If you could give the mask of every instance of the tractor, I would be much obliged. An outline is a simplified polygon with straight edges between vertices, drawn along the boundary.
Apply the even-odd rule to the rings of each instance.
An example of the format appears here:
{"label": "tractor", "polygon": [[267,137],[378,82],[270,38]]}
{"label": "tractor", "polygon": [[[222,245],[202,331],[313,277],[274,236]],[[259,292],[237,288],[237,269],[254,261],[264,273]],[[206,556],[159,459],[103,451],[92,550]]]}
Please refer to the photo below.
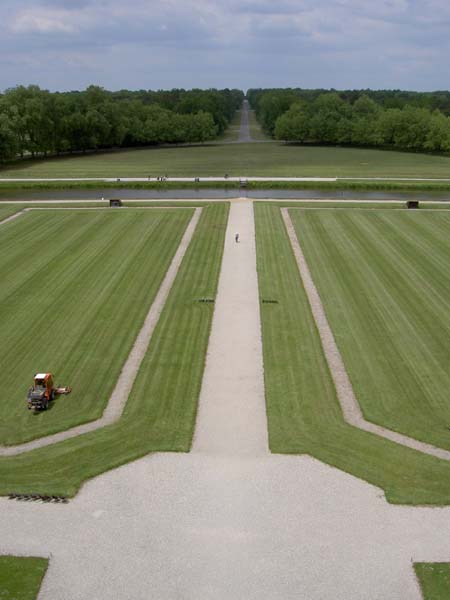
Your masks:
{"label": "tractor", "polygon": [[50,373],[37,373],[34,377],[34,383],[28,392],[27,399],[28,409],[36,411],[45,410],[48,408],[50,401],[54,400],[55,396],[61,394],[66,394],[70,393],[71,389],[70,387],[54,387],[53,380],[53,375]]}

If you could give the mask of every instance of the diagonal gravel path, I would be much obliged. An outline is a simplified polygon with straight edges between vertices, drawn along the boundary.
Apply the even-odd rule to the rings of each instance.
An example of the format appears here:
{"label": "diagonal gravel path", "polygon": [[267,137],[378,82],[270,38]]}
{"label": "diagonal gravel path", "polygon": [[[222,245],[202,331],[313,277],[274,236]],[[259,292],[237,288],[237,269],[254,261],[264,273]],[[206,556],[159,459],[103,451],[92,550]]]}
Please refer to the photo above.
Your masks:
{"label": "diagonal gravel path", "polygon": [[450,452],[391,430],[370,422],[365,419],[355,395],[342,358],[326,316],[320,297],[311,275],[287,208],[281,208],[282,215],[303,283],[319,333],[324,351],[331,373],[345,421],[351,425],[402,445],[445,460],[450,460]]}
{"label": "diagonal gravel path", "polygon": [[20,211],[9,216],[5,218],[0,221],[0,225],[6,224],[7,223],[16,219],[25,213],[28,209],[24,209]]}
{"label": "diagonal gravel path", "polygon": [[[86,484],[69,505],[29,504],[0,499],[0,553],[50,556],[50,566],[38,600],[212,600],[422,600],[410,561],[447,561],[450,557],[450,509],[414,508],[388,505],[379,489],[306,456],[272,456],[267,448],[253,218],[252,203],[245,201],[232,203],[193,448],[190,454],[154,454],[103,475]],[[234,233],[240,232],[241,243],[234,243]]]}
{"label": "diagonal gravel path", "polygon": [[[13,446],[0,446],[0,456],[9,456],[18,455],[39,448],[54,444],[93,431],[111,424],[120,419],[140,366],[159,318],[184,256],[192,238],[199,220],[202,210],[201,208],[196,208],[161,285],[132,348],[122,369],[117,382],[102,416],[98,419],[63,431],[21,444]],[[18,216],[23,212],[10,216],[9,220]]]}

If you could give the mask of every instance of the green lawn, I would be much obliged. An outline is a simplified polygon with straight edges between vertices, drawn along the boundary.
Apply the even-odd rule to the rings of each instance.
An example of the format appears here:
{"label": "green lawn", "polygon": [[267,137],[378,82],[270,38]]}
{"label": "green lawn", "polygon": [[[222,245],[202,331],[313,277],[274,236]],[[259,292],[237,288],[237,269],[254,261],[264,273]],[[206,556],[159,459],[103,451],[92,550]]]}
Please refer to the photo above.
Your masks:
{"label": "green lawn", "polygon": [[0,556],[0,600],[36,600],[40,587],[48,565],[48,560],[43,558],[6,556]]}
{"label": "green lawn", "polygon": [[291,210],[292,219],[356,394],[366,419],[389,428],[450,450],[450,375],[449,364],[450,314],[449,306],[450,292],[450,212],[390,211],[300,210]]}
{"label": "green lawn", "polygon": [[414,568],[422,589],[423,597],[424,600],[448,600],[450,597],[450,563],[415,563]]}
{"label": "green lawn", "polygon": [[[2,317],[0,324],[0,362],[3,367],[3,384],[10,392],[4,395],[0,404],[0,444],[16,444],[98,418],[102,413],[118,377],[192,214],[192,210],[137,209],[118,212],[105,210],[93,211],[81,210],[33,211],[2,227],[0,231],[0,310]],[[34,373],[40,371],[55,373],[56,383],[73,386],[73,393],[56,399],[50,410],[36,414],[26,409],[26,394]]]}
{"label": "green lawn", "polygon": [[[275,300],[279,303],[261,303],[266,395],[270,449],[275,453],[308,454],[377,486],[384,490],[388,501],[393,503],[446,505],[450,503],[450,463],[422,454],[348,425],[344,422],[318,336],[278,206],[260,203],[256,205],[257,247],[258,274],[261,298]],[[377,216],[373,211],[367,211],[367,218]]]}
{"label": "green lawn", "polygon": [[[0,459],[0,494],[4,495],[12,492],[74,495],[84,480],[154,451],[188,451],[191,444],[208,340],[214,305],[198,302],[199,297],[215,297],[221,260],[228,209],[227,203],[216,203],[205,208],[192,241],[187,251],[153,336],[121,420],[116,424],[76,438],[17,456]],[[72,402],[71,396],[61,402]],[[125,214],[120,213],[117,217],[124,218]]]}
{"label": "green lawn", "polygon": [[250,109],[249,110],[249,124],[250,134],[252,139],[258,141],[262,140],[267,141],[271,140],[272,141],[270,137],[264,133],[260,125],[256,119],[255,111]]}
{"label": "green lawn", "polygon": [[13,177],[25,178],[30,177],[142,177],[162,175],[177,176],[222,176],[226,173],[232,176],[321,176],[376,177],[417,177],[450,178],[450,157],[376,150],[348,148],[290,146],[277,143],[249,144],[214,144],[202,146],[142,149],[64,158],[18,162],[0,171],[0,178]]}
{"label": "green lawn", "polygon": [[242,110],[235,111],[235,113],[227,129],[219,140],[219,144],[221,141],[228,142],[234,142],[238,140]]}
{"label": "green lawn", "polygon": [[13,205],[5,205],[1,206],[0,204],[0,222],[10,216],[21,210],[22,210],[23,206]]}

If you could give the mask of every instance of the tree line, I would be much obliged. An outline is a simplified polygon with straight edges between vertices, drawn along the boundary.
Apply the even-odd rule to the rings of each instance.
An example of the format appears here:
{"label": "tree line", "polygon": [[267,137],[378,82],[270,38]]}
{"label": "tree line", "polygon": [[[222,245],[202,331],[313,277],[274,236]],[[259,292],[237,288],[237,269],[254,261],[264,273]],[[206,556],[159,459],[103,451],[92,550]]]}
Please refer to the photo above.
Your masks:
{"label": "tree line", "polygon": [[57,154],[120,147],[128,147],[148,145],[204,142],[215,138],[223,133],[235,112],[242,105],[243,91],[231,89],[148,91],[144,90],[111,92],[97,86],[90,86],[85,91],[65,92],[50,92],[34,85],[11,88],[0,95],[0,162],[19,156]]}
{"label": "tree line", "polygon": [[248,95],[251,106],[255,109],[257,117],[263,128],[276,139],[302,143],[335,144],[382,147],[430,152],[450,152],[450,92],[438,92],[430,93],[391,91],[373,91],[369,90],[340,92],[336,91],[281,89],[278,90],[249,90]]}

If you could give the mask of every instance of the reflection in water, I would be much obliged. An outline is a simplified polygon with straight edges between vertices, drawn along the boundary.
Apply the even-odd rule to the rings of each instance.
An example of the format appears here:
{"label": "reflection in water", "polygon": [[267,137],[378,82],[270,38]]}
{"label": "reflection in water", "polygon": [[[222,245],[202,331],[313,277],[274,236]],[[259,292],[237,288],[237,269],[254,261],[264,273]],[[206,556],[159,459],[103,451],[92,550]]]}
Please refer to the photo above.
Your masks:
{"label": "reflection in water", "polygon": [[244,196],[249,198],[260,199],[268,198],[294,200],[299,199],[317,199],[392,200],[402,200],[410,199],[444,201],[450,201],[450,193],[443,191],[407,191],[403,192],[393,191],[362,191],[320,190],[274,190],[270,189],[262,190],[214,189],[178,189],[158,190],[97,188],[99,189],[81,189],[29,191],[25,190],[8,192],[0,191],[0,200],[72,200],[76,199],[89,200],[97,200],[113,198],[132,199],[158,199],[162,200],[179,199],[230,199]]}

